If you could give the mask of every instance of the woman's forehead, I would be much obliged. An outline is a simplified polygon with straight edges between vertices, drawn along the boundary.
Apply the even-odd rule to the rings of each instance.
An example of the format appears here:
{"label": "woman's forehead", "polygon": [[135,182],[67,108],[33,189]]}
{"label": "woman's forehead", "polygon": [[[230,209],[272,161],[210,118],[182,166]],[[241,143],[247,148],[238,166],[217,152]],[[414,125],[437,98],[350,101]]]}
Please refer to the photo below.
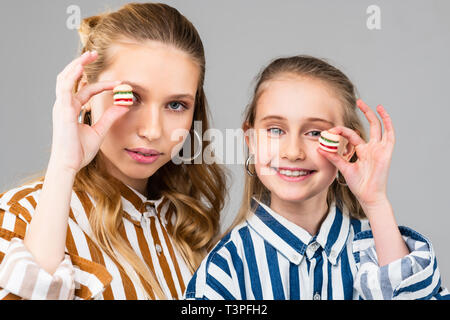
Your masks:
{"label": "woman's forehead", "polygon": [[187,54],[181,50],[159,42],[153,42],[147,45],[136,45],[132,44],[128,45],[115,45],[109,53],[112,53],[111,60],[108,69],[103,72],[104,77],[110,78],[112,77],[139,83],[144,87],[152,88],[169,87],[171,91],[186,93],[195,94],[198,85],[200,74],[200,69],[197,63]]}

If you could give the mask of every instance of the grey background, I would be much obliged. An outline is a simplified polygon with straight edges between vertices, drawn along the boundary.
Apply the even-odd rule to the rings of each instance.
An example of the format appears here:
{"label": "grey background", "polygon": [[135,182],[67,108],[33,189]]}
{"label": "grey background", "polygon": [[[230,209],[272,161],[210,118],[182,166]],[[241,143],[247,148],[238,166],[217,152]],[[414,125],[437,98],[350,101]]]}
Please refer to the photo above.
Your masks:
{"label": "grey background", "polygon": [[[399,224],[409,226],[427,236],[433,243],[438,259],[444,286],[450,282],[450,255],[448,251],[448,230],[450,226],[448,195],[450,176],[448,147],[450,139],[448,124],[450,115],[448,74],[450,70],[450,47],[448,38],[450,29],[450,0],[371,1],[359,0],[299,1],[252,0],[242,1],[180,0],[176,1],[160,1],[174,6],[190,19],[199,31],[205,46],[207,62],[206,91],[213,117],[212,126],[222,130],[240,127],[243,111],[250,98],[254,76],[274,57],[303,53],[325,58],[346,73],[358,88],[361,97],[373,108],[378,104],[383,104],[393,119],[397,141],[391,165],[388,192]],[[51,144],[51,112],[55,96],[54,91],[57,74],[78,54],[79,40],[77,32],[66,27],[68,5],[79,5],[82,18],[96,14],[108,8],[117,9],[127,1],[48,0],[34,1],[0,1],[0,27],[3,31],[0,58],[2,77],[0,119],[0,135],[2,139],[2,154],[0,158],[0,191],[16,186],[26,178],[44,170],[48,161]],[[226,228],[234,218],[240,204],[244,173],[243,165],[229,165],[233,178],[229,191],[231,200],[223,212],[222,229]],[[367,7],[374,4],[381,8],[381,30],[367,30]]]}

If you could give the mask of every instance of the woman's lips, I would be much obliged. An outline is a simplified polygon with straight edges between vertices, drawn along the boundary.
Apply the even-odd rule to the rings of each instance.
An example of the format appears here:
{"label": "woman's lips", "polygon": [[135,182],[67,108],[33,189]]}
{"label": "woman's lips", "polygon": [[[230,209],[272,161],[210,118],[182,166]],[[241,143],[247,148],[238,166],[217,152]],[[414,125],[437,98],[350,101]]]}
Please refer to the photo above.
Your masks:
{"label": "woman's lips", "polygon": [[139,148],[135,148],[137,149],[125,149],[125,150],[132,159],[140,163],[142,163],[149,164],[154,162],[160,157],[161,153],[155,150]]}

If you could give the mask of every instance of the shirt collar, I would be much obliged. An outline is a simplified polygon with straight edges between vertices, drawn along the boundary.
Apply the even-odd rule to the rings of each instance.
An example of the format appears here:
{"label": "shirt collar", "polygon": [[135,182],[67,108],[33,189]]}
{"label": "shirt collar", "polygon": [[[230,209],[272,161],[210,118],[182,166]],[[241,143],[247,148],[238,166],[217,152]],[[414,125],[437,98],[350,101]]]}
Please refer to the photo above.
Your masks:
{"label": "shirt collar", "polygon": [[116,180],[117,184],[121,194],[122,198],[123,209],[125,212],[124,216],[133,222],[137,223],[139,224],[143,216],[148,215],[153,212],[159,215],[161,208],[161,204],[166,197],[162,196],[158,199],[149,199],[138,191],[130,186],[117,179]]}
{"label": "shirt collar", "polygon": [[329,211],[316,236],[310,235],[307,231],[273,211],[268,205],[252,197],[251,204],[254,209],[253,214],[247,220],[251,227],[276,249],[294,264],[299,264],[305,255],[308,247],[311,243],[316,242],[320,245],[325,252],[330,262],[334,265],[336,264],[342,251],[345,246],[350,228],[350,219],[347,211],[344,207],[344,215],[339,207],[337,207],[334,201],[330,206]]}

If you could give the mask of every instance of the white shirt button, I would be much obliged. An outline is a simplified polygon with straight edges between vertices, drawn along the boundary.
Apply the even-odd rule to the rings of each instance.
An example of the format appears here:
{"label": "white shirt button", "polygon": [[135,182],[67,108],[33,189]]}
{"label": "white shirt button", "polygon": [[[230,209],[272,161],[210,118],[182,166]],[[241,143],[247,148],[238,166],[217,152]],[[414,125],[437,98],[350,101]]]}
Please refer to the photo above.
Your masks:
{"label": "white shirt button", "polygon": [[319,243],[315,242],[314,242],[310,244],[309,244],[307,248],[306,253],[309,259],[313,259],[312,258],[314,255],[319,246]]}
{"label": "white shirt button", "polygon": [[301,258],[301,256],[297,254],[292,254],[290,258],[290,260],[297,264],[300,262]]}
{"label": "white shirt button", "polygon": [[336,254],[333,250],[330,254],[330,258],[332,259],[336,259]]}
{"label": "white shirt button", "polygon": [[162,250],[161,246],[158,244],[157,243],[155,247],[158,254],[161,254]]}
{"label": "white shirt button", "polygon": [[313,297],[314,300],[320,300],[321,298],[320,294],[317,292],[316,292]]}

